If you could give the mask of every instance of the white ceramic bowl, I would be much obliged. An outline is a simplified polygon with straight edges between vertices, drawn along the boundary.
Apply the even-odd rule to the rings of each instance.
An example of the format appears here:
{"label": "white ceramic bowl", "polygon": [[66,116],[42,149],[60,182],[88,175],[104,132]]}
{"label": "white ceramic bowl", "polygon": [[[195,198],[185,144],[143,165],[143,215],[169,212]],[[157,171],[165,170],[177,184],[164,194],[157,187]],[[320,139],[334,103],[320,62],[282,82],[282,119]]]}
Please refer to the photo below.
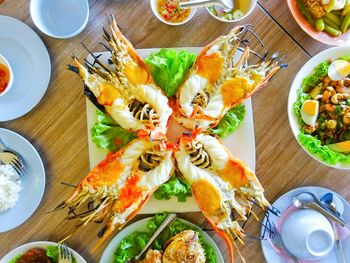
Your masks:
{"label": "white ceramic bowl", "polygon": [[32,19],[35,25],[44,33],[49,36],[57,38],[70,38],[75,36],[81,32],[86,26],[88,21],[89,15],[89,7],[88,0],[31,0],[30,7],[30,11]]}
{"label": "white ceramic bowl", "polygon": [[185,24],[193,18],[196,12],[196,8],[192,8],[190,9],[190,13],[188,17],[183,21],[178,23],[173,23],[169,22],[162,18],[162,17],[159,13],[157,9],[157,4],[158,0],[150,0],[150,3],[153,14],[162,22],[168,25],[175,26],[179,26]]}
{"label": "white ceramic bowl", "polygon": [[[33,242],[25,244],[14,249],[5,255],[0,261],[1,263],[4,262],[8,262],[17,256],[22,254],[29,250],[29,249],[36,248],[44,248],[44,249],[48,246],[58,246],[58,244],[53,242],[45,241],[36,241],[38,242]],[[77,252],[72,249],[69,250],[71,250],[73,255],[77,262],[78,263],[86,263],[86,262]]]}
{"label": "white ceramic bowl", "polygon": [[4,56],[0,55],[0,64],[3,64],[8,68],[10,76],[9,82],[6,88],[3,92],[0,93],[0,97],[4,96],[11,88],[13,84],[13,80],[14,78],[12,69],[10,64],[6,58]]}
{"label": "white ceramic bowl", "polygon": [[298,123],[297,117],[296,117],[293,109],[293,105],[297,99],[297,91],[301,86],[303,79],[311,74],[316,66],[323,62],[328,60],[332,58],[335,59],[344,56],[350,56],[350,46],[344,46],[342,47],[336,47],[328,49],[318,54],[312,58],[300,69],[295,78],[290,89],[288,100],[288,115],[290,126],[295,137],[298,142],[303,149],[313,158],[323,164],[334,168],[341,169],[350,169],[350,164],[342,164],[340,163],[333,165],[328,164],[321,160],[319,157],[309,153],[299,141],[298,136],[300,132],[300,127]]}
{"label": "white ceramic bowl", "polygon": [[300,210],[296,210],[289,215],[283,223],[281,233],[283,242],[289,251],[297,257],[306,260],[318,260],[328,255],[332,250],[334,243],[334,234],[332,226],[328,219],[318,212],[310,209],[304,209]]}
{"label": "white ceramic bowl", "polygon": [[232,20],[228,20],[224,18],[219,17],[215,15],[210,11],[208,7],[206,7],[207,11],[210,15],[211,16],[217,20],[218,20],[222,22],[228,23],[232,23],[240,21],[244,19],[250,15],[256,6],[257,4],[257,0],[247,0],[251,2],[248,10],[243,17],[242,17],[238,19]]}

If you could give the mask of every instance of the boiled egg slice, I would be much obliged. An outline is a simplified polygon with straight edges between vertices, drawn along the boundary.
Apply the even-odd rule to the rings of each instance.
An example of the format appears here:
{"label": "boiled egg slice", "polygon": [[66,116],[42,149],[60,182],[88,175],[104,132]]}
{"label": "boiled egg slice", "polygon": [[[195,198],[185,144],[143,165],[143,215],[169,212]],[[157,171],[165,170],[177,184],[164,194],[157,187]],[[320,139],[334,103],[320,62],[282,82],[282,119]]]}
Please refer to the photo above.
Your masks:
{"label": "boiled egg slice", "polygon": [[300,111],[302,120],[307,124],[313,126],[316,124],[317,119],[319,111],[319,102],[316,100],[306,100],[303,104]]}
{"label": "boiled egg slice", "polygon": [[336,152],[349,153],[350,151],[350,141],[342,141],[344,142],[334,143],[336,144],[331,144],[327,145],[330,149]]}
{"label": "boiled egg slice", "polygon": [[342,60],[334,60],[330,65],[328,69],[328,75],[330,79],[336,81],[345,79],[350,73],[350,64],[348,61]]}

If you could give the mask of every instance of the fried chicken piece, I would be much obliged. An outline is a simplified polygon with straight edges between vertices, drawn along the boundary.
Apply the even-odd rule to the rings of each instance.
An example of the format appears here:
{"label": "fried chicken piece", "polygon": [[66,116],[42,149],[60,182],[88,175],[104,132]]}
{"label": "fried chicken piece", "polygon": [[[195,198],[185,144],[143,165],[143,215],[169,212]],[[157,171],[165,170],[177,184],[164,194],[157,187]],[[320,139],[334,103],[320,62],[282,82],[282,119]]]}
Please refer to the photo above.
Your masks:
{"label": "fried chicken piece", "polygon": [[318,19],[319,18],[320,18],[326,14],[326,12],[322,3],[322,0],[303,0],[305,5],[314,17]]}
{"label": "fried chicken piece", "polygon": [[142,260],[138,262],[140,263],[162,263],[162,253],[160,251],[156,250],[149,250],[146,255],[146,257]]}
{"label": "fried chicken piece", "polygon": [[170,239],[166,248],[163,255],[163,263],[184,263],[182,262],[191,263],[205,263],[205,256],[204,251],[199,241],[198,235],[195,231],[191,230],[185,230]]}

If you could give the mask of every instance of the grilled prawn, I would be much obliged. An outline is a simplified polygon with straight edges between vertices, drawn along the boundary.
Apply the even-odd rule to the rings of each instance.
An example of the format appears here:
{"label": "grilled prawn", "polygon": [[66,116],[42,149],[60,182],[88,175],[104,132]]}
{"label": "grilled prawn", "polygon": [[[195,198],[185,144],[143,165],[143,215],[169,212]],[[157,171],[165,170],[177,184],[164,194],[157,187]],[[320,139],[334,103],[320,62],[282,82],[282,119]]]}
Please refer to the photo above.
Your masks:
{"label": "grilled prawn", "polygon": [[232,261],[233,259],[233,250],[234,238],[236,237],[240,240],[245,236],[238,222],[238,221],[247,219],[247,215],[251,210],[254,203],[263,208],[269,207],[269,203],[264,196],[264,190],[254,174],[244,163],[233,156],[215,137],[200,133],[196,130],[189,135],[185,134],[179,140],[179,147],[175,154],[177,165],[181,173],[191,186],[196,201],[205,216],[214,229],[218,234],[222,236],[228,244]]}
{"label": "grilled prawn", "polygon": [[111,60],[114,66],[114,69],[100,61],[98,57],[91,53],[94,59],[94,63],[85,62],[85,67],[74,57],[75,66],[69,66],[69,68],[80,75],[84,82],[86,89],[86,94],[99,109],[106,112],[119,124],[124,128],[134,132],[141,131],[146,131],[151,137],[156,138],[163,137],[166,132],[168,121],[172,111],[168,104],[168,99],[161,89],[156,85],[146,65],[140,56],[136,52],[131,43],[123,36],[118,27],[114,18],[110,25],[111,35],[104,29],[104,38],[108,41],[109,47],[105,46],[111,53]]}
{"label": "grilled prawn", "polygon": [[281,63],[284,59],[277,59],[278,54],[275,54],[269,59],[253,66],[246,67],[247,60],[251,51],[247,46],[237,63],[231,67],[233,57],[237,50],[240,49],[240,44],[247,42],[241,39],[246,32],[250,30],[250,25],[234,27],[229,34],[218,38],[204,48],[198,56],[187,77],[178,90],[174,118],[182,125],[190,129],[194,129],[198,124],[205,130],[216,125],[228,110],[232,108],[251,96],[258,90],[266,85],[268,81],[281,67]]}
{"label": "grilled prawn", "polygon": [[[101,234],[102,238],[96,245],[97,248],[115,229],[121,229],[142,207],[157,188],[168,180],[172,174],[174,166],[171,147],[164,141],[152,141],[148,138],[144,139],[135,139],[122,149],[117,152],[109,154],[106,159],[101,162],[79,183],[71,197],[61,204],[58,208],[69,207],[69,214],[74,214],[68,219],[79,218],[85,225],[91,221],[101,221],[105,219],[108,221]],[[78,209],[84,205],[88,205],[88,211],[78,214]]]}

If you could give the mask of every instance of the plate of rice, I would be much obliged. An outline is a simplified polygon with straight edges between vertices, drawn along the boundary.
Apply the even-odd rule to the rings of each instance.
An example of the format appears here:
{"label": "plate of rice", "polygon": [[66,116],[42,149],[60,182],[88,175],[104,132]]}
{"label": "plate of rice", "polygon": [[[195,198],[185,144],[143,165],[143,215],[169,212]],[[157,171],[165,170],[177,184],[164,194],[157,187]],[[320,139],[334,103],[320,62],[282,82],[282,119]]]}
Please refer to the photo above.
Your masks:
{"label": "plate of rice", "polygon": [[39,205],[42,199],[45,187],[45,170],[41,159],[38,153],[31,143],[20,135],[10,130],[0,128],[0,138],[7,148],[20,154],[23,159],[25,167],[26,169],[22,177],[18,176],[14,169],[9,165],[0,164],[0,233],[8,231],[24,223],[35,211]]}

